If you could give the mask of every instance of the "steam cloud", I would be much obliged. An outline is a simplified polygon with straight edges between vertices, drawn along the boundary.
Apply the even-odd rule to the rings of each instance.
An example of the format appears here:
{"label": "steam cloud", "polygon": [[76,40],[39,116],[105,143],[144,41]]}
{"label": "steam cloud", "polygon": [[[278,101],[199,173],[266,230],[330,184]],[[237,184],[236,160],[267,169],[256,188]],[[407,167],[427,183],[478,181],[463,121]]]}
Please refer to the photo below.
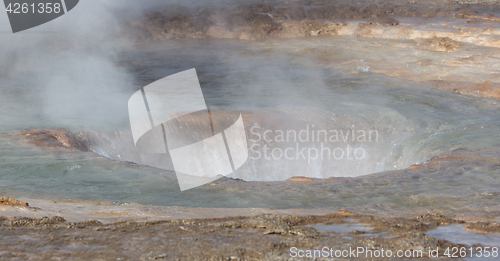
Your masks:
{"label": "steam cloud", "polygon": [[39,125],[75,128],[90,126],[123,124],[127,122],[127,114],[126,101],[129,95],[134,92],[134,78],[123,68],[116,65],[118,54],[133,45],[124,35],[121,26],[123,20],[130,16],[140,15],[142,11],[166,1],[100,0],[86,0],[79,3],[72,11],[53,21],[20,33],[12,34],[6,12],[0,12],[0,84],[1,88],[0,101],[2,131],[6,131]]}

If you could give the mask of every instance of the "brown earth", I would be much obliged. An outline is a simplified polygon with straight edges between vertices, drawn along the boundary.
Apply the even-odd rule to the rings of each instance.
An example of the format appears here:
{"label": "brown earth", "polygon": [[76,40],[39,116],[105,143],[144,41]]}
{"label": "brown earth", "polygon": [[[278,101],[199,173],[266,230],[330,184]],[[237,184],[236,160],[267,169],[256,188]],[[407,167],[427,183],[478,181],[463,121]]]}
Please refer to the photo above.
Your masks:
{"label": "brown earth", "polygon": [[19,201],[13,198],[9,197],[0,197],[0,206],[16,206],[25,207],[29,207],[29,204],[26,202]]}
{"label": "brown earth", "polygon": [[423,168],[424,166],[420,164],[414,164],[408,167],[410,169],[414,169]]}
{"label": "brown earth", "polygon": [[66,129],[60,128],[44,128],[42,129],[26,129],[22,131],[14,133],[13,136],[17,137],[22,139],[28,143],[34,145],[38,147],[59,149],[75,151],[89,151],[87,144],[86,144],[81,132],[73,132]]}
{"label": "brown earth", "polygon": [[441,37],[439,38],[433,38],[424,40],[418,44],[420,48],[427,50],[436,51],[440,51],[449,52],[456,51],[461,45],[461,44],[447,37]]}
{"label": "brown earth", "polygon": [[373,18],[375,19],[370,19],[363,24],[365,25],[384,26],[396,26],[400,24],[400,22],[393,18]]}
{"label": "brown earth", "polygon": [[292,177],[288,179],[288,181],[295,182],[311,182],[314,180],[312,179],[307,177],[295,176],[297,177]]}
{"label": "brown earth", "polygon": [[400,24],[393,17],[415,17],[430,18],[438,16],[471,19],[496,20],[494,16],[480,14],[476,11],[470,10],[471,6],[445,1],[421,1],[413,3],[407,1],[394,0],[390,1],[358,1],[354,2],[342,1],[306,1],[284,4],[278,1],[265,4],[247,4],[220,6],[207,5],[198,7],[186,7],[178,5],[168,5],[161,9],[157,9],[146,12],[143,18],[129,23],[127,32],[135,38],[138,42],[188,38],[229,38],[249,40],[260,40],[268,38],[283,38],[328,35],[336,35],[335,28],[343,25],[338,20],[349,20],[370,19],[364,24],[371,25],[387,25],[396,26]]}
{"label": "brown earth", "polygon": [[477,233],[485,234],[492,233],[500,233],[500,224],[496,222],[473,222],[475,223],[470,223],[466,225],[466,230],[470,232]]}
{"label": "brown earth", "polygon": [[[139,260],[266,260],[291,259],[291,248],[320,250],[324,247],[343,250],[348,246],[387,251],[408,250],[422,251],[423,258],[427,256],[427,248],[463,247],[460,245],[426,236],[425,232],[439,226],[451,224],[461,224],[465,222],[438,214],[417,216],[413,218],[384,218],[358,214],[343,210],[331,215],[317,216],[264,215],[252,217],[239,217],[208,219],[180,220],[169,220],[150,222],[119,222],[111,224],[103,224],[94,220],[77,223],[69,222],[60,217],[42,218],[0,218],[0,235],[4,238],[0,248],[0,259],[19,260],[69,259],[76,260],[120,260],[124,259]],[[330,232],[320,232],[309,226],[315,224],[357,224],[374,228],[368,232],[354,229],[348,233]],[[360,256],[349,260],[360,260],[371,259]],[[496,223],[488,223],[488,226],[500,226]]]}

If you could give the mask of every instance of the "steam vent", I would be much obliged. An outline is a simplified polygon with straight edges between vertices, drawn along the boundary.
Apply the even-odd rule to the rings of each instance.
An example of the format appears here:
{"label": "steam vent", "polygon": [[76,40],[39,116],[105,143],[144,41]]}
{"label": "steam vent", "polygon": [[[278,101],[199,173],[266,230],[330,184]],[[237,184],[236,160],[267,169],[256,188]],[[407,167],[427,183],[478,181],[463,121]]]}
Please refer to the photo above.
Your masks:
{"label": "steam vent", "polygon": [[4,0],[5,12],[0,12],[0,211],[0,260],[431,260],[499,260],[500,239],[500,27],[500,0],[210,0],[204,1],[66,0],[62,1]]}

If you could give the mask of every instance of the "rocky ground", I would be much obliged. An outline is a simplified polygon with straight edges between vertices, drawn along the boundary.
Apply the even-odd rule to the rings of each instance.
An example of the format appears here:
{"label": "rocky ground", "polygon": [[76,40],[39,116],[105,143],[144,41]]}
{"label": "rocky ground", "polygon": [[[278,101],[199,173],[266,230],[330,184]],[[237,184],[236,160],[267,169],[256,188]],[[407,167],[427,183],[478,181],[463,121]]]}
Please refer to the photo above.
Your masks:
{"label": "rocky ground", "polygon": [[[349,246],[395,253],[399,250],[422,251],[422,257],[428,257],[428,249],[459,247],[465,246],[427,236],[425,232],[439,226],[454,224],[464,224],[465,220],[447,217],[439,214],[429,214],[405,218],[391,218],[357,214],[343,210],[320,216],[312,215],[267,214],[243,217],[163,220],[143,222],[128,221],[104,224],[96,220],[89,220],[82,222],[69,222],[58,216],[38,218],[13,217],[9,218],[0,217],[0,234],[2,241],[0,248],[0,259],[11,260],[42,260],[53,259],[76,260],[218,260],[291,260],[295,252],[290,248],[318,250],[326,246],[335,250],[346,250]],[[310,226],[316,224],[355,226],[351,230],[332,232],[317,230]],[[484,231],[484,227],[499,227],[497,222],[480,222],[470,225],[471,229]],[[367,259],[364,253],[357,257],[352,257],[347,260],[360,260]],[[367,232],[366,227],[373,228]],[[391,260],[383,257],[381,260]]]}
{"label": "rocky ground", "polygon": [[481,14],[474,10],[479,8],[490,11],[497,10],[498,6],[494,4],[487,5],[481,4],[461,4],[456,1],[404,1],[400,0],[382,1],[342,1],[305,0],[303,1],[247,1],[243,2],[233,1],[225,5],[203,5],[195,7],[186,7],[178,5],[173,5],[147,12],[142,19],[131,24],[131,29],[135,29],[139,40],[158,40],[188,38],[231,38],[251,40],[313,36],[324,36],[339,35],[339,31],[348,25],[345,21],[368,19],[368,21],[355,23],[361,35],[367,35],[369,30],[383,27],[400,25],[396,17],[406,18],[415,17],[430,19],[437,17],[453,17],[465,19],[471,24],[483,20],[497,20],[497,16]]}
{"label": "rocky ground", "polygon": [[[500,81],[497,70],[499,58],[497,50],[500,46],[500,6],[498,1],[403,1],[399,0],[383,1],[339,1],[305,0],[301,1],[260,1],[240,3],[236,0],[224,5],[204,5],[193,7],[174,5],[167,6],[146,12],[142,17],[126,22],[125,31],[137,44],[190,38],[199,39],[237,39],[258,41],[284,39],[317,38],[344,39],[338,43],[332,40],[336,46],[296,51],[301,52],[316,53],[326,63],[340,63],[345,62],[329,58],[346,43],[348,47],[350,42],[376,40],[366,44],[362,48],[369,48],[372,53],[383,52],[387,49],[391,50],[398,59],[384,59],[385,55],[364,59],[373,72],[427,84],[437,88],[466,95],[488,97],[500,97]],[[284,40],[276,44],[286,47],[290,44]],[[464,71],[470,71],[479,74],[474,77]],[[430,57],[434,52],[435,58]]]}

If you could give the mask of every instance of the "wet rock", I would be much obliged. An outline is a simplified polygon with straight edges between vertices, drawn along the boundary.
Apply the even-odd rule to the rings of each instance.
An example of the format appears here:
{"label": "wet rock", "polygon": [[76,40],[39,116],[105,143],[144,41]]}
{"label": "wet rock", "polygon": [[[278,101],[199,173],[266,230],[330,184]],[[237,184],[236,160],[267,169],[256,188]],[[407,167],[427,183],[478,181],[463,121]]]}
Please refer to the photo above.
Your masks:
{"label": "wet rock", "polygon": [[396,26],[400,24],[401,23],[397,20],[392,18],[373,18],[375,19],[371,19],[360,25],[375,26]]}
{"label": "wet rock", "polygon": [[462,10],[460,11],[454,15],[454,18],[472,18],[478,15],[478,13],[477,11],[469,10]]}
{"label": "wet rock", "polygon": [[350,216],[357,215],[356,213],[348,210],[339,210],[335,212],[338,214]]}
{"label": "wet rock", "polygon": [[28,129],[12,134],[16,137],[20,138],[26,142],[30,144],[34,145],[38,147],[58,149],[63,149],[73,151],[89,151],[89,145],[83,134],[80,132],[73,132],[66,129],[60,128],[43,128],[41,129]]}
{"label": "wet rock", "polygon": [[[428,236],[424,233],[437,225],[425,225],[420,219],[406,218],[385,218],[358,214],[346,211],[323,216],[264,215],[249,217],[232,217],[213,219],[169,220],[149,222],[120,222],[106,225],[95,222],[70,223],[59,217],[34,219],[26,218],[14,218],[6,223],[0,224],[0,236],[7,238],[0,246],[0,258],[16,257],[24,260],[34,256],[41,256],[45,259],[68,257],[97,260],[102,259],[118,259],[148,260],[152,259],[191,260],[289,260],[291,247],[302,249],[320,249],[324,246],[353,246],[367,248],[374,250],[391,250],[394,254],[397,250],[409,248],[409,243],[413,249],[424,249],[440,247],[460,247],[463,246]],[[372,233],[389,233],[394,236],[390,238],[379,236],[366,237],[365,233],[353,232],[347,237],[342,233],[331,232],[321,233],[308,225],[315,224],[344,224],[346,218],[355,218],[359,220],[349,222],[360,222],[373,228]],[[437,217],[432,223],[458,223],[453,220],[445,217]],[[427,251],[423,250],[423,258],[427,257]],[[380,258],[380,260],[392,260],[389,258]]]}
{"label": "wet rock", "polygon": [[410,166],[409,165],[408,169],[417,169],[425,167],[421,164],[414,164]]}
{"label": "wet rock", "polygon": [[334,23],[330,21],[320,22],[314,20],[306,19],[300,22],[293,22],[283,23],[279,36],[282,38],[305,37],[310,36],[330,36],[338,34],[338,29],[345,25],[342,23]]}
{"label": "wet rock", "polygon": [[0,197],[0,206],[16,206],[25,207],[29,207],[29,204],[26,202],[19,201],[13,198],[9,197]]}
{"label": "wet rock", "polygon": [[460,43],[447,37],[441,37],[437,38],[433,38],[424,40],[418,44],[419,47],[426,50],[435,51],[448,52],[452,52],[458,50],[458,48],[462,46]]}
{"label": "wet rock", "polygon": [[20,217],[11,219],[9,222],[9,226],[15,227],[24,226],[45,226],[58,225],[62,225],[66,223],[65,219],[61,217],[56,216],[56,217],[31,218]]}
{"label": "wet rock", "polygon": [[473,223],[468,223],[465,227],[467,231],[477,233],[483,233],[481,234],[490,233],[500,233],[500,224],[497,222],[475,222]]}
{"label": "wet rock", "polygon": [[[359,37],[375,37],[380,34],[380,30],[375,30],[377,29],[386,27],[391,26],[395,26],[399,25],[399,21],[396,20],[392,18],[376,18],[368,20],[364,23],[362,23],[358,24],[358,28],[356,32],[356,36]],[[371,29],[376,29],[374,30]]]}

